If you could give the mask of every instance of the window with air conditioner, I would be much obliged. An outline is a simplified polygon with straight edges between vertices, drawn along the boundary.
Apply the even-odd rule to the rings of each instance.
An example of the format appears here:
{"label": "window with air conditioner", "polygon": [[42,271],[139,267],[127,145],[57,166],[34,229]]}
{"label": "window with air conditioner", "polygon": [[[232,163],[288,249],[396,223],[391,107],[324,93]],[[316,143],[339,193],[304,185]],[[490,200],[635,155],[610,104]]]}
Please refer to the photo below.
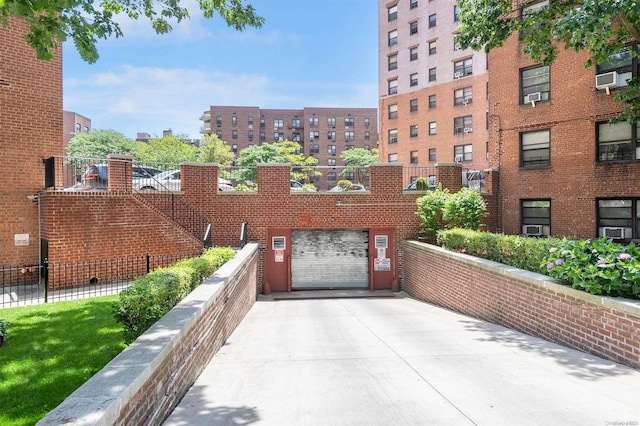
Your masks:
{"label": "window with air conditioner", "polygon": [[454,134],[458,135],[462,135],[471,133],[473,128],[473,120],[471,114],[466,116],[456,117],[454,119]]}
{"label": "window with air conditioner", "polygon": [[460,163],[463,162],[469,162],[473,160],[473,148],[471,144],[467,144],[461,145],[454,146],[454,162]]}
{"label": "window with air conditioner", "polygon": [[538,66],[532,68],[522,69],[520,72],[520,79],[521,89],[520,104],[525,105],[530,104],[533,99],[537,99],[533,102],[541,101],[545,101],[549,100],[550,88],[550,70],[549,66]]}
{"label": "window with air conditioner", "polygon": [[628,240],[640,238],[640,198],[625,198],[623,199],[601,199],[597,200],[597,217],[598,233],[597,237],[602,237],[617,240]]}
{"label": "window with air conditioner", "polygon": [[473,61],[471,57],[466,59],[454,62],[454,78],[460,78],[469,75],[473,75]]}
{"label": "window with air conditioner", "polygon": [[631,44],[626,46],[622,49],[614,53],[596,66],[595,87],[599,90],[609,90],[614,88],[627,86],[627,80],[640,76],[640,60],[637,58],[640,53],[640,45],[636,44]]}
{"label": "window with air conditioner", "polygon": [[550,208],[551,202],[550,200],[539,199],[541,200],[521,200],[521,234],[528,236],[550,236],[550,226],[551,212]]}
{"label": "window with air conditioner", "polygon": [[466,105],[472,102],[473,96],[473,90],[472,86],[470,86],[460,89],[454,90],[454,105],[458,106],[462,105]]}

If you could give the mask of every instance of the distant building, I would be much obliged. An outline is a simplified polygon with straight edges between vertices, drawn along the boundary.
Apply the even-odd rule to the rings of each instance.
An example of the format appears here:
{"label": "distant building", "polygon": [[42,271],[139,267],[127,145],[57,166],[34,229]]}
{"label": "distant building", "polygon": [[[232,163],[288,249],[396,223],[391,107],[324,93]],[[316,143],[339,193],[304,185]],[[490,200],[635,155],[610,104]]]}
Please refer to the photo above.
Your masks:
{"label": "distant building", "polygon": [[143,142],[147,143],[151,137],[152,136],[148,133],[142,132],[138,132],[136,137],[136,141]]}
{"label": "distant building", "polygon": [[91,119],[71,111],[63,111],[63,122],[64,134],[63,132],[64,148],[65,150],[70,139],[79,134],[91,132],[92,128]]}
{"label": "distant building", "polygon": [[377,108],[330,108],[308,107],[301,109],[263,109],[247,106],[211,106],[209,110],[203,113],[199,119],[204,122],[200,133],[215,134],[230,145],[236,157],[242,149],[252,146],[286,139],[300,143],[304,153],[317,159],[317,164],[322,167],[323,176],[312,182],[322,189],[331,189],[340,179],[339,170],[344,164],[339,155],[345,150],[356,148],[377,149],[378,136],[377,127]]}

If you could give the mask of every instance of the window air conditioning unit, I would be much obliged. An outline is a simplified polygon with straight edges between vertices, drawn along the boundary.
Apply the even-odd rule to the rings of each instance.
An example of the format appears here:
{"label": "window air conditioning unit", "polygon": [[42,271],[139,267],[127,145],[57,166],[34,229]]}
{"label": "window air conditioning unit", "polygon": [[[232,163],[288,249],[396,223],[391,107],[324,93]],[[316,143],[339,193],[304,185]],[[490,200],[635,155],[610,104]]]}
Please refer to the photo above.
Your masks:
{"label": "window air conditioning unit", "polygon": [[463,161],[463,156],[461,155],[456,155],[454,160],[456,164],[457,163],[462,163]]}
{"label": "window air conditioning unit", "polygon": [[454,74],[454,78],[457,79],[461,78],[464,75],[463,72],[455,72]]}
{"label": "window air conditioning unit", "polygon": [[616,239],[624,239],[625,237],[625,228],[621,227],[604,227],[603,230],[603,236],[607,238]]}
{"label": "window air conditioning unit", "polygon": [[465,133],[463,134],[468,134],[472,132],[472,128],[470,127],[465,127],[463,131]]}
{"label": "window air conditioning unit", "polygon": [[534,92],[525,96],[524,100],[525,104],[530,103],[535,107],[535,102],[537,102],[541,100],[541,92]]}
{"label": "window air conditioning unit", "polygon": [[618,73],[614,71],[610,72],[596,75],[596,89],[600,90],[605,89],[608,95],[610,88],[615,88],[619,86],[618,81]]}
{"label": "window air conditioning unit", "polygon": [[523,234],[527,236],[538,236],[543,235],[543,225],[524,225],[523,228]]}
{"label": "window air conditioning unit", "polygon": [[465,97],[462,102],[464,104],[462,105],[466,105],[469,104],[472,100],[473,99],[469,97]]}

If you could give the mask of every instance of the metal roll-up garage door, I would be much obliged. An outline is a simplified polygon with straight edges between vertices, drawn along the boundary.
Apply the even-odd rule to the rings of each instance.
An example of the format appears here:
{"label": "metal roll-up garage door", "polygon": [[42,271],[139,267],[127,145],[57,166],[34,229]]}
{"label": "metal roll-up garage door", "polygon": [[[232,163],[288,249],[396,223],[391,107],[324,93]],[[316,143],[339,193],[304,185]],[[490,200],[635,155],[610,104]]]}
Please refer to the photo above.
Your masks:
{"label": "metal roll-up garage door", "polygon": [[292,230],[291,278],[292,289],[331,288],[365,288],[369,287],[368,240],[368,230]]}

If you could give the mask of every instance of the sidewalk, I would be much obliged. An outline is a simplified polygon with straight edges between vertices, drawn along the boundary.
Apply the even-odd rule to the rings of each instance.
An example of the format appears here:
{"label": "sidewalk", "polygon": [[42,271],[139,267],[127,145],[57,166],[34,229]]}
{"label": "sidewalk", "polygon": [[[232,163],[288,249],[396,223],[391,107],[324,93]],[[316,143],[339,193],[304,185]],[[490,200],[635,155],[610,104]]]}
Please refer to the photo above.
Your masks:
{"label": "sidewalk", "polygon": [[421,302],[399,293],[394,297],[321,299],[280,300],[276,297],[261,297],[164,424],[169,425],[430,425],[640,425],[640,371]]}

